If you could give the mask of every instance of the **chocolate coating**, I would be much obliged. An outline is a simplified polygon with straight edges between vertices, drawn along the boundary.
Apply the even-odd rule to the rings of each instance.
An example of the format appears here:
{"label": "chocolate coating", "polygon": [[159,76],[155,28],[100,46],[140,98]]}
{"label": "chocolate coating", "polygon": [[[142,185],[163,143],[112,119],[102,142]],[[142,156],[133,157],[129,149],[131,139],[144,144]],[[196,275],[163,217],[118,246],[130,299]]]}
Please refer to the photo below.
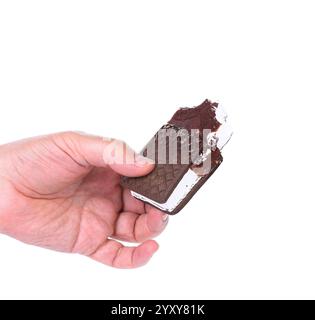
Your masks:
{"label": "chocolate coating", "polygon": [[[206,100],[200,105],[192,108],[182,108],[178,110],[168,122],[168,124],[164,125],[154,136],[143,150],[142,155],[147,156],[147,148],[150,143],[158,146],[158,137],[166,135],[168,129],[172,129],[178,132],[182,129],[188,130],[188,137],[183,140],[173,136],[172,135],[171,139],[177,139],[174,143],[170,144],[170,139],[163,139],[166,150],[169,150],[169,146],[172,145],[177,153],[177,163],[171,163],[167,157],[166,163],[158,163],[159,154],[157,146],[155,149],[155,154],[151,156],[156,162],[155,169],[147,175],[142,177],[123,177],[121,181],[121,185],[156,202],[161,203],[165,203],[175,188],[189,169],[193,170],[200,178],[200,179],[187,195],[172,212],[164,211],[169,214],[176,214],[182,209],[199,189],[222,163],[223,159],[219,148],[212,149],[210,145],[206,145],[206,150],[203,150],[204,146],[203,141],[203,129],[210,129],[212,132],[217,131],[221,124],[216,118],[216,109],[219,104]],[[183,163],[181,156],[181,151],[184,144],[188,146],[190,163]],[[211,155],[201,162],[195,161],[201,158],[202,155],[209,150]],[[195,136],[190,133],[194,129],[198,129],[199,133]],[[193,159],[192,155],[196,155],[198,159]]]}
{"label": "chocolate coating", "polygon": [[198,129],[201,131],[204,129],[211,129],[211,131],[216,131],[220,126],[220,124],[217,120],[215,116],[215,110],[219,104],[213,103],[209,100],[205,100],[201,105],[191,108],[182,108],[178,110],[168,122],[170,124],[189,130],[194,129]]}

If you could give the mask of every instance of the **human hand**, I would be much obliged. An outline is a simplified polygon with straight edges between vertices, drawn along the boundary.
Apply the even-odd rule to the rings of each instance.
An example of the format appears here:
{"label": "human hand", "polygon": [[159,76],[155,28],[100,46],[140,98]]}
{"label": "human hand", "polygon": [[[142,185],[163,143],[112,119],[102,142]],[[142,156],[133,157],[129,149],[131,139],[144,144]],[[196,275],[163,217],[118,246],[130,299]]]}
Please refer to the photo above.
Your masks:
{"label": "human hand", "polygon": [[[129,161],[114,161],[119,156],[121,160],[122,143],[116,140],[112,141],[98,137],[72,132],[66,132],[24,140],[9,144],[0,147],[0,232],[8,235],[26,243],[64,252],[71,252],[85,255],[105,264],[119,268],[134,268],[146,264],[159,247],[152,239],[163,231],[167,223],[167,215],[156,209],[132,197],[129,191],[119,185],[120,175],[139,176],[148,174],[155,165],[136,155],[134,163],[134,152],[127,147],[124,154]],[[127,247],[116,240],[142,243],[135,247]],[[109,146],[113,152],[104,152]]]}

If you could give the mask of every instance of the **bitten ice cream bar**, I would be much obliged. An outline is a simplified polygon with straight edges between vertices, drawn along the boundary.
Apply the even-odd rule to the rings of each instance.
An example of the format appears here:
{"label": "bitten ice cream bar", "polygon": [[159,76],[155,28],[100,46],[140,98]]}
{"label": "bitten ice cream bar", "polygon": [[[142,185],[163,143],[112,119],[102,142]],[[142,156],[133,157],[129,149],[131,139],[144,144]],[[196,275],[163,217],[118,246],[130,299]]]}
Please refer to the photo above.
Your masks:
{"label": "bitten ice cream bar", "polygon": [[222,163],[223,159],[221,151],[232,136],[232,131],[227,122],[227,116],[220,104],[205,100],[201,105],[191,108],[180,108],[166,124],[162,126],[159,130],[144,148],[141,153],[145,156],[155,161],[155,167],[153,171],[147,175],[142,177],[123,177],[121,183],[123,187],[130,189],[131,193],[134,197],[152,205],[169,214],[175,214],[179,212]]}

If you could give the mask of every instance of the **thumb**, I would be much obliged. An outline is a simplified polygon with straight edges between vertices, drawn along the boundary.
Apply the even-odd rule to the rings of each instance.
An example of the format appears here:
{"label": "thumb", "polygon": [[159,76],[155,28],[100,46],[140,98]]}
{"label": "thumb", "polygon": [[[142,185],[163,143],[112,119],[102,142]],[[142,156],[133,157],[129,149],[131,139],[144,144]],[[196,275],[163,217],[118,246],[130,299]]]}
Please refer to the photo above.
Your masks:
{"label": "thumb", "polygon": [[154,166],[154,162],[150,159],[144,157],[135,153],[125,142],[119,140],[106,138],[80,133],[64,133],[69,135],[68,139],[70,139],[72,143],[70,143],[76,147],[76,153],[80,156],[82,160],[93,166],[102,167],[110,166],[114,171],[122,175],[129,176],[142,176],[147,174],[153,170]]}

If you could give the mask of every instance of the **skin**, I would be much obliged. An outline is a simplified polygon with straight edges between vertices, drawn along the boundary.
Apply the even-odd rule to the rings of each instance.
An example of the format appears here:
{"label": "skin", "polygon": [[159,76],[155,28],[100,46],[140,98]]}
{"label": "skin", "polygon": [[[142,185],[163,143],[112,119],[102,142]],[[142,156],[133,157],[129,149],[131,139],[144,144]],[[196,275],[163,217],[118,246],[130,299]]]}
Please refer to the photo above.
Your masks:
{"label": "skin", "polygon": [[[158,244],[152,239],[163,231],[167,223],[167,216],[160,211],[133,198],[128,190],[119,185],[121,175],[132,176],[147,175],[155,166],[147,159],[135,155],[129,147],[124,148],[125,161],[121,161],[122,149],[122,142],[74,132],[65,132],[56,134],[28,139],[0,146],[0,232],[29,244],[64,252],[83,254],[106,265],[118,268],[137,268],[147,263],[158,248]],[[119,240],[138,243],[135,247],[124,246]]]}

